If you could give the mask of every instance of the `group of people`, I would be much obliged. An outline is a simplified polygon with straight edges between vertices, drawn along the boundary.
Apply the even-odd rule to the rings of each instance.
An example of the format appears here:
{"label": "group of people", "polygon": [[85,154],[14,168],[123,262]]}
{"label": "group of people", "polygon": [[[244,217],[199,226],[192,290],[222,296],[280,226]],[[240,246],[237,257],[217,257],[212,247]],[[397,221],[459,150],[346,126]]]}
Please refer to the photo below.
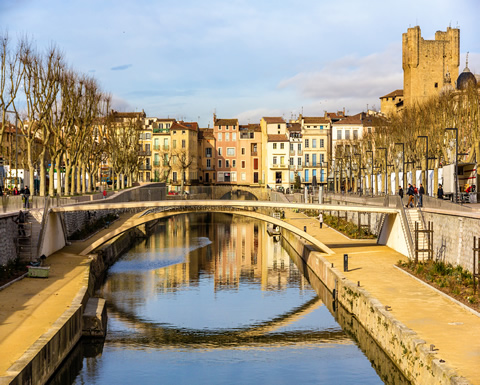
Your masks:
{"label": "group of people", "polygon": [[29,208],[29,198],[31,194],[31,193],[28,186],[23,187],[19,190],[16,185],[13,189],[5,189],[5,191],[4,192],[1,186],[0,187],[0,196],[7,195],[12,195],[16,196],[21,194],[24,200],[24,208]]}
{"label": "group of people", "polygon": [[[415,197],[418,197],[418,201],[417,206],[422,208],[423,204],[423,195],[425,194],[425,190],[422,183],[420,183],[420,187],[418,189],[415,184],[413,186],[410,182],[408,185],[407,191],[406,193],[408,197],[408,201],[405,207],[414,207],[415,203]],[[403,200],[404,193],[403,189],[400,185],[398,193],[402,200]]]}

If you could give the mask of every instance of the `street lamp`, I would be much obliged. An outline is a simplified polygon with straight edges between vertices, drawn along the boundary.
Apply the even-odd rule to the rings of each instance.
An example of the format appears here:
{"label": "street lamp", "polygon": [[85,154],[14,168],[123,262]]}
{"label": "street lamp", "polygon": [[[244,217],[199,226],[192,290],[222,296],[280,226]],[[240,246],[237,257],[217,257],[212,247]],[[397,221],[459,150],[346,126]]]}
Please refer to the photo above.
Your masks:
{"label": "street lamp", "polygon": [[359,186],[360,188],[359,190],[360,194],[361,197],[362,193],[362,186],[361,171],[362,167],[361,166],[361,154],[357,153],[355,153],[354,156],[358,156],[359,158],[358,164],[358,168],[359,176],[358,174],[357,191]]}
{"label": "street lamp", "polygon": [[427,196],[428,194],[428,136],[417,136],[417,138],[424,138],[426,141],[426,149],[425,153],[426,165],[425,184],[425,189]]}
{"label": "street lamp", "polygon": [[374,157],[373,150],[367,150],[366,153],[371,153],[371,195],[373,198],[374,194],[373,183],[374,163]]}
{"label": "street lamp", "polygon": [[401,145],[402,147],[402,174],[403,172],[402,179],[402,187],[404,190],[406,186],[404,185],[406,184],[405,181],[406,176],[405,169],[405,160],[404,147],[404,143],[395,143],[395,147],[397,145]]}
{"label": "street lamp", "polygon": [[458,128],[445,128],[445,131],[452,130],[454,130],[456,134],[456,139],[455,144],[456,142],[455,149],[455,171],[454,175],[455,191],[455,202],[457,202],[457,193],[458,187],[457,189],[458,177]]}
{"label": "street lamp", "polygon": [[388,180],[387,163],[387,148],[383,147],[379,147],[376,149],[380,150],[384,150],[385,152],[385,195],[388,195]]}

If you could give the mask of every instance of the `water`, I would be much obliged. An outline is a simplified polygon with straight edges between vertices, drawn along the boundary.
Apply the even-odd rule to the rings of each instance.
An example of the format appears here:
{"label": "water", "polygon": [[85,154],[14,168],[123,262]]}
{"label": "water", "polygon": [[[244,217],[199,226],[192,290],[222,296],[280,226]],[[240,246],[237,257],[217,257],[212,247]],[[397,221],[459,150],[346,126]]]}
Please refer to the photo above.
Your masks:
{"label": "water", "polygon": [[[108,334],[104,345],[80,344],[53,380],[52,384],[265,384],[383,384],[376,372],[384,370],[375,363],[375,369],[359,347],[334,320],[330,302],[326,306],[290,258],[286,250],[266,234],[265,223],[223,215],[204,214],[172,218],[158,224],[156,233],[132,249],[112,267],[100,294],[108,301]],[[387,375],[381,374],[383,378],[390,377],[391,368],[387,368]],[[356,338],[362,340],[355,327]],[[384,358],[372,362],[384,362]],[[347,327],[354,325],[349,320]]]}

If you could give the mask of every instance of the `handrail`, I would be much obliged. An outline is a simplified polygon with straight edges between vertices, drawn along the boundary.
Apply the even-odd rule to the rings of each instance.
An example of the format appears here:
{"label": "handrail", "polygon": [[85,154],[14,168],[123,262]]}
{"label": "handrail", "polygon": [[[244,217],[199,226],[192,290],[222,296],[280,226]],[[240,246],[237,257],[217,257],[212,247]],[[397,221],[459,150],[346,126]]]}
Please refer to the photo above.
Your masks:
{"label": "handrail", "polygon": [[407,239],[407,247],[409,251],[409,255],[410,259],[414,259],[414,246],[412,237],[405,210],[405,208],[401,199],[399,196],[396,196],[397,200],[396,204],[396,208],[399,209],[402,219],[401,224],[402,222],[402,227]]}

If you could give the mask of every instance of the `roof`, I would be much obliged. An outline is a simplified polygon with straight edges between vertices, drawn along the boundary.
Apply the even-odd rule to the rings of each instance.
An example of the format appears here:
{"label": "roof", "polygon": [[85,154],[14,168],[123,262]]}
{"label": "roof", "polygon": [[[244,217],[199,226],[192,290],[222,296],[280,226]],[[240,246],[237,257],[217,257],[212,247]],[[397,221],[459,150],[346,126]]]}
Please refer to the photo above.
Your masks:
{"label": "roof", "polygon": [[145,118],[146,116],[145,112],[144,111],[140,112],[120,112],[113,110],[112,109],[111,114],[114,118]]}
{"label": "roof", "polygon": [[392,97],[398,97],[403,96],[403,89],[398,89],[394,91],[393,91],[386,95],[380,97],[380,99]]}
{"label": "roof", "polygon": [[268,142],[287,142],[289,141],[288,137],[284,134],[276,134],[274,135],[268,135]]}
{"label": "roof", "polygon": [[213,129],[200,129],[199,132],[199,139],[215,139],[213,132]]}
{"label": "roof", "polygon": [[268,124],[277,124],[286,123],[284,119],[280,117],[263,117],[262,119]]}
{"label": "roof", "polygon": [[246,131],[261,132],[261,128],[259,124],[252,124],[250,123],[246,125],[240,125],[239,127],[239,131]]}
{"label": "roof", "polygon": [[304,124],[327,124],[331,122],[330,118],[320,117],[303,117]]}
{"label": "roof", "polygon": [[215,119],[214,124],[216,126],[233,126],[238,125],[238,119]]}
{"label": "roof", "polygon": [[[178,122],[173,122],[171,128],[170,126],[170,130],[188,130],[197,132],[197,128],[192,126],[187,126]],[[198,128],[198,125],[197,126]]]}
{"label": "roof", "polygon": [[299,123],[290,123],[287,127],[288,130],[291,131],[301,131],[301,124]]}
{"label": "roof", "polygon": [[178,123],[182,125],[191,129],[195,129],[193,130],[198,131],[199,127],[198,123],[196,122],[189,122],[179,121]]}

